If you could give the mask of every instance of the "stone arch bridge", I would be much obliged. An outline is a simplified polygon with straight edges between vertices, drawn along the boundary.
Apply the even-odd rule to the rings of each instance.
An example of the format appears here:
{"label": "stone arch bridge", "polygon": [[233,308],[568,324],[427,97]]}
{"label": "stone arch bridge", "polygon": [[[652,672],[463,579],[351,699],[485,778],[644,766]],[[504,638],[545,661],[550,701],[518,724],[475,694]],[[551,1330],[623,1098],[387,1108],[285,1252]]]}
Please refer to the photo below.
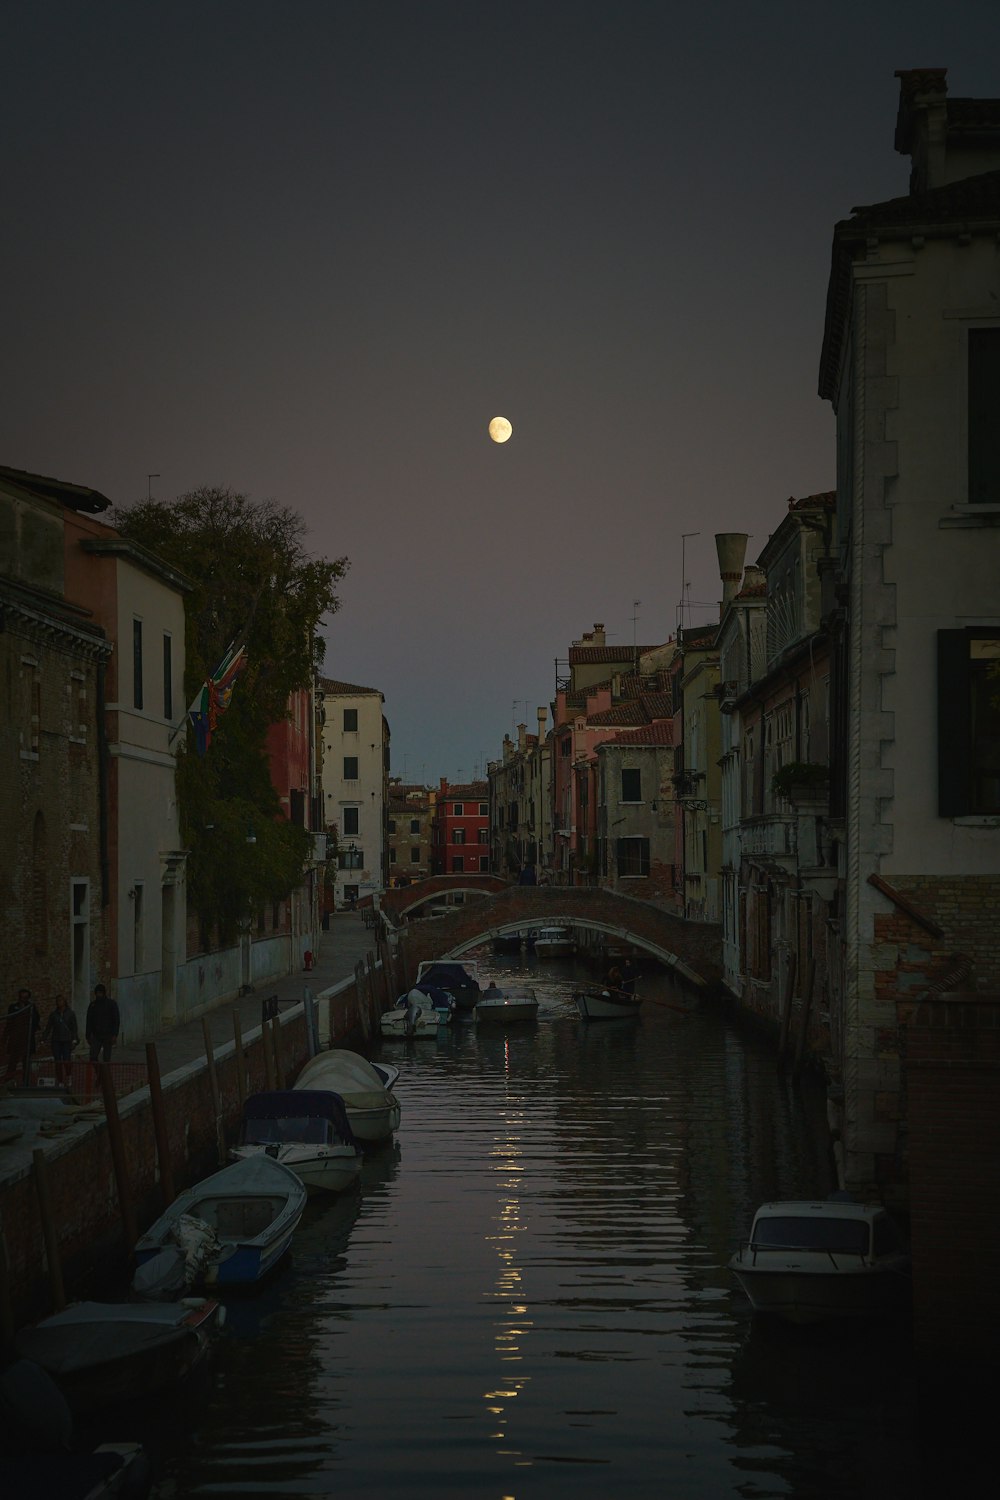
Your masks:
{"label": "stone arch bridge", "polygon": [[[434,958],[457,957],[492,937],[530,927],[570,925],[596,932],[649,954],[675,973],[676,977],[700,991],[715,993],[721,989],[721,927],[717,924],[690,922],[651,904],[594,887],[538,887],[510,885],[494,876],[434,877],[415,886],[384,892],[380,905],[388,926],[397,931],[407,984],[413,981],[419,962]],[[432,920],[410,921],[426,904],[440,903],[445,892],[463,892],[464,902]]]}

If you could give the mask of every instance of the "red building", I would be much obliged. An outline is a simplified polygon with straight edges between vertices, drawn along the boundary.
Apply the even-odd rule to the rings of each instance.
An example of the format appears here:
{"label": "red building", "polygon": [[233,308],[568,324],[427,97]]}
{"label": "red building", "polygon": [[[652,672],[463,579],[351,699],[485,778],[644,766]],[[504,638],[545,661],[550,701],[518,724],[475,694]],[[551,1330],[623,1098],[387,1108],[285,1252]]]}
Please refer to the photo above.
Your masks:
{"label": "red building", "polygon": [[316,793],[314,704],[310,690],[302,689],[290,694],[287,718],[267,727],[266,747],[271,780],[280,800],[282,811],[290,822],[316,833],[314,857],[301,886],[290,894],[285,912],[276,913],[279,931],[286,921],[293,940],[300,940],[299,945],[311,946],[318,930],[322,892],[322,859],[325,852],[325,837]]}
{"label": "red building", "polygon": [[441,874],[490,872],[489,788],[486,780],[460,785],[449,784],[446,778],[441,778],[433,834],[433,873]]}

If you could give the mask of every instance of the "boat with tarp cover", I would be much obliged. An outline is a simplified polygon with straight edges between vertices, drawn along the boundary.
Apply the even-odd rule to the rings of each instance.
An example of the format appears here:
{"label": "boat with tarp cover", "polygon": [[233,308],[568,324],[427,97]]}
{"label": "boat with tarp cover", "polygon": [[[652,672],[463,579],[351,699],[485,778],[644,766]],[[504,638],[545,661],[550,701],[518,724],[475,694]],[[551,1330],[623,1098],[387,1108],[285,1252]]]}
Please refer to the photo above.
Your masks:
{"label": "boat with tarp cover", "polygon": [[264,1152],[293,1171],[309,1192],[341,1192],[358,1181],[362,1165],[362,1153],[351,1129],[343,1100],[337,1093],[326,1090],[293,1089],[258,1093],[247,1099],[244,1108],[239,1142],[230,1152],[231,1159],[239,1160]]}

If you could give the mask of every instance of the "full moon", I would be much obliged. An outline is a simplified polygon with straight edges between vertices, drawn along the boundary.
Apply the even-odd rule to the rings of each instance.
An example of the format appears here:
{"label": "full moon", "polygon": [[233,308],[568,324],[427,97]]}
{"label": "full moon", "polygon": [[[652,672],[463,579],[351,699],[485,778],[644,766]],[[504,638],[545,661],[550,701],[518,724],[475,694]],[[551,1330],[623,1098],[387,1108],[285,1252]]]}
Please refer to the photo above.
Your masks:
{"label": "full moon", "polygon": [[490,438],[496,443],[505,443],[512,435],[512,426],[507,418],[500,416],[496,416],[490,421],[488,429]]}

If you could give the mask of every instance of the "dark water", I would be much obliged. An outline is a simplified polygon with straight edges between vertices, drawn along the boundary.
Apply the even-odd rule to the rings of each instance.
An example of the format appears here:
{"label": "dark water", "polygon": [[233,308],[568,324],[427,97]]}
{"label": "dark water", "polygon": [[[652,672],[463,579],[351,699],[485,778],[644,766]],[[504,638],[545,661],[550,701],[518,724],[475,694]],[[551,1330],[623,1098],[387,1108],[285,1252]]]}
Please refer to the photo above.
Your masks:
{"label": "dark water", "polygon": [[[686,1000],[662,979],[648,985],[641,1021],[582,1023],[571,1004],[568,965],[544,964],[532,970],[542,1004],[537,1027],[487,1033],[466,1020],[446,1040],[382,1043],[382,1056],[398,1062],[402,1123],[395,1145],[368,1159],[359,1193],[326,1204],[311,1203],[289,1265],[255,1298],[230,1302],[226,1333],[199,1386],[169,1404],[140,1432],[155,1454],[158,1496],[307,1496],[587,1500],[591,1497],[910,1497],[920,1492],[906,1330],[812,1331],[767,1326],[754,1319],[725,1265],[761,1198],[825,1194],[830,1187],[822,1092],[814,1079],[795,1087],[777,1076],[772,1049],[713,1011],[682,1013]],[[518,960],[496,959],[483,972],[514,973]]]}

